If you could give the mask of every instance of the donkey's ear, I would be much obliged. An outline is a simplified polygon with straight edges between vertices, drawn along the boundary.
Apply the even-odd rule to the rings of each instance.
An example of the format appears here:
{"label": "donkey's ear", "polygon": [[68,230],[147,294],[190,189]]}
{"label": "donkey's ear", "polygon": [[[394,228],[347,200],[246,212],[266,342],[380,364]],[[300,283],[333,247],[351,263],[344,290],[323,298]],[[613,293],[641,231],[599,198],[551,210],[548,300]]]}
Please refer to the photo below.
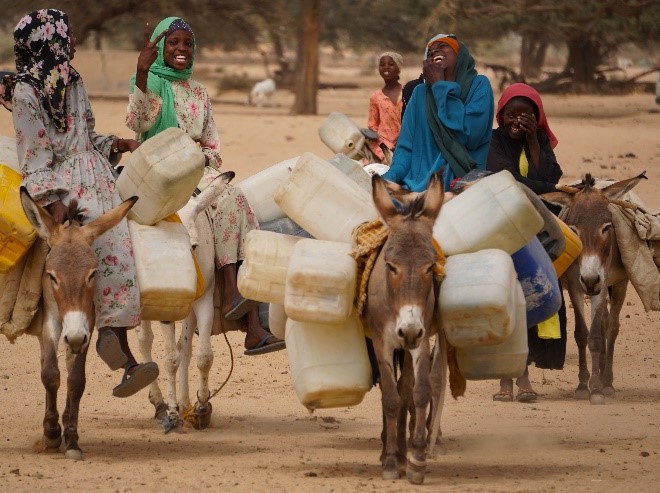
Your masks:
{"label": "donkey's ear", "polygon": [[424,215],[433,221],[437,218],[444,200],[444,191],[440,173],[434,173],[431,177],[426,191],[424,197]]}
{"label": "donkey's ear", "polygon": [[209,183],[204,190],[195,197],[195,209],[193,213],[195,216],[202,211],[207,209],[226,188],[235,176],[235,172],[231,171],[227,171],[220,174]]}
{"label": "donkey's ear", "polygon": [[610,201],[619,200],[628,192],[632,189],[643,179],[647,179],[644,171],[635,177],[617,182],[604,188],[602,191],[606,198]]}
{"label": "donkey's ear", "polygon": [[549,203],[563,207],[570,207],[572,203],[575,194],[569,192],[559,191],[545,193],[540,195],[540,198]]}
{"label": "donkey's ear", "polygon": [[118,206],[108,211],[99,217],[87,224],[81,227],[81,229],[88,244],[91,245],[97,238],[116,225],[125,217],[133,206],[138,201],[138,196],[133,196],[123,202]]}
{"label": "donkey's ear", "polygon": [[398,214],[393,202],[388,191],[387,182],[377,174],[374,174],[372,178],[372,195],[375,206],[382,218],[386,223]]}
{"label": "donkey's ear", "polygon": [[47,242],[48,242],[53,231],[57,227],[57,223],[52,216],[46,209],[35,202],[29,194],[26,187],[21,186],[20,191],[20,198],[23,209],[29,221],[36,230],[38,235]]}

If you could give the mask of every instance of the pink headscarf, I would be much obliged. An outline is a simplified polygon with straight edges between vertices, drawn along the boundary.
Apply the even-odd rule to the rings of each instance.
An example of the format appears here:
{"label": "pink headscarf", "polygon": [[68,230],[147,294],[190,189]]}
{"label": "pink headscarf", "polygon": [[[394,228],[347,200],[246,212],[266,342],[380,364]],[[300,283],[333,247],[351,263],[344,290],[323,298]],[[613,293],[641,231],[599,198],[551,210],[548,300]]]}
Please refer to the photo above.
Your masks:
{"label": "pink headscarf", "polygon": [[503,109],[510,100],[516,97],[522,96],[528,98],[536,105],[539,115],[537,125],[538,128],[545,132],[553,149],[558,144],[558,140],[551,130],[546,117],[540,95],[535,89],[528,85],[523,83],[514,83],[506,88],[501,95],[498,104],[496,112],[496,120],[499,125],[503,125],[502,116]]}

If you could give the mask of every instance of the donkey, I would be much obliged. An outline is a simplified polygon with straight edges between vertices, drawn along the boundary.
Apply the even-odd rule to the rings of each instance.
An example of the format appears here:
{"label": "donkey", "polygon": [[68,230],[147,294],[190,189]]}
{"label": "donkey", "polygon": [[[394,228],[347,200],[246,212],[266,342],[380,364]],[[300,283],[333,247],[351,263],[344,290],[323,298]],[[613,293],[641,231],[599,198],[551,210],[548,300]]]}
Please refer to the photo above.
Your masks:
{"label": "donkey", "polygon": [[[435,307],[437,290],[434,274],[438,257],[432,242],[432,229],[443,202],[443,188],[438,175],[433,175],[426,192],[406,198],[397,210],[390,196],[385,180],[374,174],[372,179],[374,203],[382,219],[389,229],[387,238],[376,260],[368,282],[364,318],[371,331],[381,379],[383,417],[382,450],[381,458],[383,479],[396,479],[400,477],[399,468],[406,460],[407,445],[406,440],[407,414],[411,405],[411,425],[414,429],[411,439],[411,451],[407,454],[406,474],[410,483],[421,484],[425,476],[427,437],[427,411],[432,399],[432,391],[445,381],[443,372],[445,367],[439,360],[445,361],[446,354],[436,354],[431,362],[430,337],[437,332]],[[401,377],[397,383],[394,354],[398,350],[406,351]],[[437,407],[438,399],[433,399],[433,405]],[[438,332],[439,339],[445,337]]]}
{"label": "donkey", "polygon": [[[191,198],[186,205],[179,211],[179,215],[191,238],[191,245],[195,252],[204,281],[204,293],[193,305],[191,313],[184,319],[178,344],[175,340],[175,324],[171,322],[160,322],[165,343],[166,361],[162,366],[167,374],[167,403],[156,380],[150,386],[149,399],[156,409],[156,416],[166,433],[183,425],[180,412],[186,412],[192,407],[189,395],[188,371],[192,353],[192,336],[197,326],[198,332],[197,365],[199,372],[199,383],[197,393],[197,401],[192,412],[193,424],[196,428],[205,429],[210,423],[212,408],[209,400],[210,396],[208,377],[214,359],[211,340],[214,316],[215,260],[215,245],[209,217],[204,212],[225,189],[227,185],[235,176],[234,172],[230,171],[221,174],[198,195]],[[150,322],[144,320],[137,331],[140,351],[145,361],[152,361],[152,346],[154,337]],[[178,373],[178,394],[177,391],[177,371]]]}
{"label": "donkey", "polygon": [[22,205],[29,220],[41,238],[46,241],[50,249],[46,257],[42,281],[43,288],[42,323],[40,338],[41,356],[41,379],[46,391],[46,409],[43,424],[43,444],[46,449],[59,449],[62,439],[62,434],[57,407],[57,394],[60,383],[60,372],[56,353],[61,336],[66,344],[67,390],[66,404],[62,419],[64,429],[65,455],[67,459],[82,460],[82,452],[78,445],[78,419],[80,402],[86,384],[85,369],[86,357],[95,322],[94,291],[98,260],[91,246],[97,238],[120,222],[137,201],[137,197],[132,197],[84,226],[77,221],[77,201],[71,200],[68,212],[69,222],[63,225],[57,224],[51,214],[32,199],[26,188],[21,187],[20,194]]}
{"label": "donkey", "polygon": [[[578,347],[579,363],[579,384],[574,394],[575,399],[589,399],[592,404],[605,404],[604,396],[613,396],[615,392],[613,385],[613,360],[615,343],[620,327],[619,317],[625,298],[629,279],[622,262],[608,205],[619,200],[646,176],[642,173],[636,177],[616,182],[602,189],[595,188],[595,180],[590,173],[576,187],[565,187],[560,191],[543,194],[542,199],[566,208],[565,222],[580,237],[583,247],[581,254],[562,277],[562,285],[568,292],[573,306],[576,326],[574,336]],[[591,297],[591,324],[588,329],[584,315],[584,295]],[[586,352],[587,344],[591,353],[592,365],[591,377],[587,365]],[[611,308],[608,313],[608,295]]]}

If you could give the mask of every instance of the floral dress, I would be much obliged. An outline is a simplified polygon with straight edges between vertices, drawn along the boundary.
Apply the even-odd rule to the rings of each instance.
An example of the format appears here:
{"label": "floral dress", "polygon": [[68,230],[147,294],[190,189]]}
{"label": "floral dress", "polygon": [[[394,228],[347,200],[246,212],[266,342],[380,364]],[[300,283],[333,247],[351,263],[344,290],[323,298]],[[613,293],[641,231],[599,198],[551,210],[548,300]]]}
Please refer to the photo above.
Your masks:
{"label": "floral dress", "polygon": [[[208,164],[199,187],[201,189],[218,175],[218,170],[222,163],[219,152],[220,147],[218,130],[213,117],[210,98],[205,86],[191,79],[171,82],[174,98],[174,105],[180,128],[199,144],[208,160]],[[245,237],[248,232],[259,227],[256,217],[243,193],[237,188],[229,186],[210,208],[215,240],[215,258],[217,268],[244,260]],[[126,125],[137,134],[142,134],[154,125],[159,115],[162,102],[159,96],[148,89],[146,94],[136,86],[130,95],[126,118]]]}
{"label": "floral dress", "polygon": [[400,132],[401,124],[402,101],[401,95],[395,104],[381,89],[371,94],[370,101],[368,119],[368,128],[377,132],[379,137],[376,141],[369,141],[368,144],[373,153],[382,160],[384,159],[384,152],[379,148],[380,143],[384,143],[388,149],[393,150],[397,141]]}
{"label": "floral dress", "polygon": [[[60,199],[66,206],[71,199],[77,199],[84,216],[83,223],[89,222],[121,203],[115,184],[109,159],[114,136],[100,135],[94,131],[95,121],[82,80],[78,79],[66,87],[66,132],[58,132],[42,106],[34,88],[26,83],[16,83],[12,102],[14,123],[19,161],[23,175],[23,184],[34,199],[44,206]],[[140,324],[140,298],[132,246],[127,220],[123,219],[120,223],[95,241],[92,246],[99,260],[99,270],[97,276],[95,302],[97,327],[132,327]]]}

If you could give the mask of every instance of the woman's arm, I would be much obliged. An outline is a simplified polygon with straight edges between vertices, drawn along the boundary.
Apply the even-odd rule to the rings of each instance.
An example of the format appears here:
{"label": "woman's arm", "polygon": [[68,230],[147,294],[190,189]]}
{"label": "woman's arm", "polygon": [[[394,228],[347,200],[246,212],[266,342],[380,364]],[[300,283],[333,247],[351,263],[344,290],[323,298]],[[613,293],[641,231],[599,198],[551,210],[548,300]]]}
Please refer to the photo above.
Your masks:
{"label": "woman's arm", "polygon": [[23,175],[23,184],[33,199],[43,206],[59,201],[69,193],[66,183],[53,169],[55,164],[55,153],[49,136],[43,120],[40,103],[33,88],[24,84],[17,84],[12,102],[13,109],[12,115],[16,136],[17,150],[20,167]]}
{"label": "woman's arm", "polygon": [[141,134],[147,132],[156,122],[160,113],[162,101],[159,96],[148,89],[144,92],[136,85],[133,92],[129,94],[129,102],[126,115],[125,122],[128,128],[132,130],[137,134]]}
{"label": "woman's arm", "polygon": [[218,129],[214,120],[210,98],[205,87],[204,90],[204,101],[203,101],[205,113],[204,124],[201,136],[199,142],[206,157],[207,165],[217,169],[221,168],[222,160],[220,156],[220,141]]}
{"label": "woman's arm", "polygon": [[372,130],[378,132],[380,123],[379,110],[377,95],[375,92],[370,98],[367,127]]}

